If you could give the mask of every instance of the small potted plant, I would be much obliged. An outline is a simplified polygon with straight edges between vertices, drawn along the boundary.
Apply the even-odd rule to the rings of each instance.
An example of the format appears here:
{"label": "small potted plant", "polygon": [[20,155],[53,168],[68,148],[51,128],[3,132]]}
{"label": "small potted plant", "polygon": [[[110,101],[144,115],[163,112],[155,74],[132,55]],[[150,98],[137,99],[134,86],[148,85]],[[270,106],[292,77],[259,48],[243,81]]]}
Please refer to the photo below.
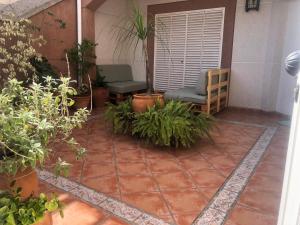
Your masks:
{"label": "small potted plant", "polygon": [[42,193],[37,197],[31,196],[25,200],[21,198],[19,192],[13,193],[8,192],[0,191],[0,224],[15,225],[20,225],[18,224],[27,225],[52,225],[52,221],[51,212],[59,210],[62,217],[63,215],[62,210],[62,206],[60,202],[55,195],[51,200],[46,195]]}
{"label": "small potted plant", "polygon": [[91,95],[90,95],[89,80],[88,74],[91,69],[95,64],[95,59],[96,57],[94,53],[95,48],[96,44],[91,41],[84,39],[81,44],[76,43],[72,49],[67,50],[67,55],[68,59],[73,67],[73,70],[76,71],[77,79],[77,92],[74,97],[75,103],[75,108],[87,108],[90,103]]}
{"label": "small potted plant", "polygon": [[95,107],[100,107],[104,106],[105,102],[107,101],[109,96],[109,92],[107,88],[107,82],[105,81],[105,77],[101,75],[101,71],[98,70],[100,69],[97,69],[96,74],[96,78],[94,82],[93,83],[93,103]]}
{"label": "small potted plant", "polygon": [[[66,142],[79,158],[86,151],[72,138],[71,133],[73,129],[81,126],[81,124],[87,120],[88,112],[86,109],[80,109],[71,115],[67,109],[75,102],[69,96],[75,93],[75,90],[69,86],[70,78],[63,77],[58,81],[50,77],[47,77],[45,86],[35,83],[24,87],[23,82],[10,78],[5,86],[0,92],[0,159],[0,189],[5,190],[11,189],[11,183],[13,188],[22,187],[21,197],[26,198],[32,194],[38,192],[38,180],[35,168],[44,166],[45,162],[52,153],[50,145],[56,142]],[[67,164],[58,158],[55,168],[57,173],[64,171]]]}

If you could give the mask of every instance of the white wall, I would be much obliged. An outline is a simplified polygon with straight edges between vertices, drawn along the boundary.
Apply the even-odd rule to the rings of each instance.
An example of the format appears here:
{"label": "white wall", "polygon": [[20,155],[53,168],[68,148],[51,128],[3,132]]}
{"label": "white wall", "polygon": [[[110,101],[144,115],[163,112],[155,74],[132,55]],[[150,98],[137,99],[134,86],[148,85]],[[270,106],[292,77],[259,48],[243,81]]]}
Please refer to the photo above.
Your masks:
{"label": "white wall", "polygon": [[268,111],[274,111],[276,107],[276,103],[280,73],[283,41],[283,35],[282,28],[285,24],[287,10],[285,4],[272,0],[267,0],[261,1],[261,6],[259,12],[255,11],[245,12],[245,1],[239,0],[237,6],[233,49],[232,68],[232,75],[230,95],[230,105],[234,106],[261,109]]}
{"label": "white wall", "polygon": [[291,114],[293,105],[293,90],[296,84],[296,80],[285,73],[284,66],[284,60],[288,53],[300,48],[300,0],[265,0],[261,1],[261,8],[259,12],[252,12],[246,13],[244,9],[244,1],[238,0],[233,49],[232,72],[232,77],[230,99],[230,105],[235,106],[261,109],[267,111],[275,111],[289,115]]}
{"label": "white wall", "polygon": [[[293,51],[300,49],[300,1],[299,0],[295,1],[288,1],[288,15],[284,32],[286,34],[285,37],[283,49],[282,60],[283,62],[287,55]],[[288,75],[285,71],[282,65],[280,79],[279,90],[277,100],[277,105],[276,110],[279,112],[290,115],[292,113],[294,89],[296,85],[296,79]]]}
{"label": "white wall", "polygon": [[128,18],[128,4],[126,0],[106,0],[101,7],[96,10],[95,15],[95,42],[99,44],[96,48],[97,61],[95,62],[98,64],[120,64],[125,63],[123,64],[129,63],[129,59],[126,51],[122,51],[121,55],[115,52],[117,48],[117,41],[116,41],[119,29],[117,27],[121,26],[123,20]]}
{"label": "white wall", "polygon": [[[230,105],[234,106],[261,109],[267,111],[277,111],[289,115],[292,109],[293,93],[293,88],[295,85],[295,79],[288,77],[284,71],[283,65],[283,61],[287,54],[292,51],[300,48],[300,0],[261,0],[261,7],[259,11],[255,11],[245,12],[245,0],[238,0],[235,25],[232,66],[232,77],[230,95]],[[121,56],[113,54],[116,47],[115,36],[116,28],[124,18],[128,18],[131,11],[131,7],[130,0],[108,0],[96,11],[96,42],[99,44],[96,50],[97,56],[97,64],[124,63],[131,64],[135,80],[145,80],[145,65],[141,49],[139,46],[134,56],[132,49],[126,49]],[[147,5],[178,1],[182,0],[137,0],[146,16],[147,9]],[[298,24],[298,29],[292,29]]]}

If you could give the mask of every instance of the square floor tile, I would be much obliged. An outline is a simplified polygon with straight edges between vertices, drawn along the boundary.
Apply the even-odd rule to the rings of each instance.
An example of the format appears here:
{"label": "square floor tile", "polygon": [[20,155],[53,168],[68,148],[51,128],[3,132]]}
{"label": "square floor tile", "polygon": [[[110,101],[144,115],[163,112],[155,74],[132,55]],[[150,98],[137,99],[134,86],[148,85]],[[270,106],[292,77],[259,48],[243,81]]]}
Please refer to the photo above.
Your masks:
{"label": "square floor tile", "polygon": [[105,162],[100,162],[102,163],[91,164],[85,163],[83,170],[82,176],[85,178],[92,177],[96,177],[108,175],[112,175],[116,173],[114,164]]}
{"label": "square floor tile", "polygon": [[187,190],[194,188],[194,185],[186,174],[182,172],[168,172],[164,173],[156,174],[155,173],[154,178],[157,182],[160,188],[160,190],[174,190],[189,189]]}
{"label": "square floor tile", "polygon": [[166,215],[170,214],[170,213],[165,202],[162,197],[160,193],[134,193],[132,194],[123,194],[122,196],[122,200],[131,204],[146,211],[155,215]]}
{"label": "square floor tile", "polygon": [[222,175],[221,175],[215,170],[202,170],[198,171],[192,172],[192,176],[195,183],[200,187],[213,187],[211,188],[219,187],[224,183],[225,179]]}
{"label": "square floor tile", "polygon": [[122,193],[126,193],[145,192],[149,192],[158,191],[158,189],[157,185],[151,176],[146,176],[140,175],[138,176],[119,176],[119,180],[120,188]]}
{"label": "square floor tile", "polygon": [[118,164],[117,162],[118,172],[121,175],[149,175],[150,171],[149,173],[146,163],[142,162],[137,162],[133,163],[129,162],[119,162]]}
{"label": "square floor tile", "polygon": [[169,206],[174,214],[188,213],[193,212],[200,212],[204,208],[207,203],[206,197],[205,197],[197,191],[195,190],[191,190],[186,191],[163,191],[163,195],[164,197],[167,201]]}

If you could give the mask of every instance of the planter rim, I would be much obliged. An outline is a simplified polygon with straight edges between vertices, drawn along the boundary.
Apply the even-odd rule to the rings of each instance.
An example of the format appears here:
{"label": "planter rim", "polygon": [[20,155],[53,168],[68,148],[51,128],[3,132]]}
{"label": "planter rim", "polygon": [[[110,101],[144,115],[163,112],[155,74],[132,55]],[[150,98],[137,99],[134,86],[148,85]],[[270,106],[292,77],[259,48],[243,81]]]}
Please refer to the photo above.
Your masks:
{"label": "planter rim", "polygon": [[81,96],[76,95],[72,97],[74,98],[90,98],[91,96],[91,94],[87,95]]}
{"label": "planter rim", "polygon": [[158,97],[163,97],[163,94],[148,94],[145,93],[141,94],[134,94],[133,96],[134,98],[145,99],[152,99],[153,97],[156,98],[154,97],[160,98]]}
{"label": "planter rim", "polygon": [[0,174],[0,178],[1,177],[5,179],[9,179],[13,177],[15,178],[13,179],[20,179],[29,175],[36,172],[36,170],[32,168],[26,168],[26,169],[22,171],[23,170],[18,170],[16,174],[14,175],[9,175],[4,173]]}

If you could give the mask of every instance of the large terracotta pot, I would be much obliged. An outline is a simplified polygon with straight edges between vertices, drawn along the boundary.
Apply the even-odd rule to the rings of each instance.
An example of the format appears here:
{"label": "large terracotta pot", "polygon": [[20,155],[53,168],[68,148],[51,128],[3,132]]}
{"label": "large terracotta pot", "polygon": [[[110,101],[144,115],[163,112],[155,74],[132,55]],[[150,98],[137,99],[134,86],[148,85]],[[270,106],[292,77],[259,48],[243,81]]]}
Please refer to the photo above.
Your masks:
{"label": "large terracotta pot", "polygon": [[157,102],[162,106],[164,105],[164,99],[162,94],[136,94],[134,95],[133,96],[132,105],[134,112],[144,112],[149,108],[155,105],[156,101]]}
{"label": "large terracotta pot", "polygon": [[99,87],[98,88],[94,88],[93,91],[93,105],[96,107],[102,107],[104,106],[106,101],[107,101],[109,96],[109,92],[107,88]]}
{"label": "large terracotta pot", "polygon": [[[38,189],[39,185],[37,174],[35,170],[29,168],[24,171],[18,172],[15,176],[11,176],[5,175],[0,174],[0,189],[6,190],[10,190],[21,187],[22,189],[20,194],[23,199],[27,199],[30,195],[38,193]],[[14,184],[13,185],[13,186],[10,185]]]}
{"label": "large terracotta pot", "polygon": [[87,96],[75,96],[73,97],[75,102],[75,108],[77,109],[84,108],[88,108],[89,104],[90,104],[90,100],[91,96],[89,95],[85,95]]}
{"label": "large terracotta pot", "polygon": [[52,225],[53,221],[52,222],[52,217],[51,213],[47,212],[46,214],[45,212],[45,215],[43,219],[38,222],[32,225]]}

